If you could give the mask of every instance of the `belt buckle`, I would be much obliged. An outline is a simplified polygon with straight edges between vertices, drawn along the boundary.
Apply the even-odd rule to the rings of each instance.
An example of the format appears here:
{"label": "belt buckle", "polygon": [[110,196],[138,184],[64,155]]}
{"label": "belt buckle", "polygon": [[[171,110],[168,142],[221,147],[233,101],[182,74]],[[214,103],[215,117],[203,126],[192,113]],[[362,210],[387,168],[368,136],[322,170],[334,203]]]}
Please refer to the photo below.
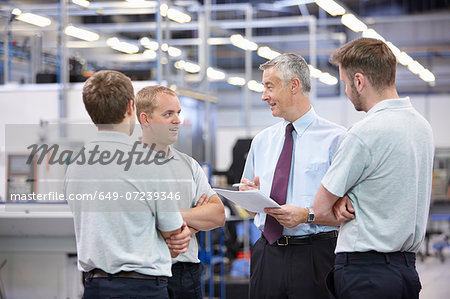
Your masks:
{"label": "belt buckle", "polygon": [[[277,240],[277,245],[280,246],[287,246],[289,243],[289,236],[283,236]],[[280,243],[280,240],[284,240],[284,242]]]}

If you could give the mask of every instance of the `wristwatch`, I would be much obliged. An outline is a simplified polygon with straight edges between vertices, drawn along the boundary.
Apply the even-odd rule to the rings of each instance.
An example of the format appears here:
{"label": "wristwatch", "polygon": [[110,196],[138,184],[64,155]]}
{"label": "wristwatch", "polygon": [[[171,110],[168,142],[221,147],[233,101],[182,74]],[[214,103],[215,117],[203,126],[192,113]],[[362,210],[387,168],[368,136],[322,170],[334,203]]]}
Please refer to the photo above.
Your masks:
{"label": "wristwatch", "polygon": [[307,223],[312,223],[315,219],[315,217],[314,212],[312,208],[308,208],[308,215],[306,224]]}

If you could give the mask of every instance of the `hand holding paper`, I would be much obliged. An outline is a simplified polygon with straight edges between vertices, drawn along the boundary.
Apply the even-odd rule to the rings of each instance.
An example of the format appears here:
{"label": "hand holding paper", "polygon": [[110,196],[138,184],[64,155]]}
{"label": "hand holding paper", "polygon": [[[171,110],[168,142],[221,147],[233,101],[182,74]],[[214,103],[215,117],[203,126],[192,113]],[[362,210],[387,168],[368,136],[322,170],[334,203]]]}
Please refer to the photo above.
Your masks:
{"label": "hand holding paper", "polygon": [[245,191],[233,191],[222,189],[214,189],[216,192],[229,200],[249,211],[257,213],[260,212],[264,212],[264,208],[280,208],[281,206],[273,200],[263,194],[260,190],[256,189],[249,190]]}

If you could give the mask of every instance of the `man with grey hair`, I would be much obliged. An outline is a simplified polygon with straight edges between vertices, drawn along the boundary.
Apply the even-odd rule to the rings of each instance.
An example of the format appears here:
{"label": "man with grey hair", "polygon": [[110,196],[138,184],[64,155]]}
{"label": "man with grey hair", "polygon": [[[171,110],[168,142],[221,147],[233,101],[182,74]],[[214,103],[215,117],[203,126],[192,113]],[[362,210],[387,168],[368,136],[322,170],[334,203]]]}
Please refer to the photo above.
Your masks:
{"label": "man with grey hair", "polygon": [[263,73],[263,82],[265,89],[261,99],[270,106],[273,116],[283,118],[283,120],[257,134],[253,140],[247,159],[241,182],[245,184],[240,190],[258,189],[279,203],[281,208],[266,208],[264,213],[255,214],[254,224],[262,231],[261,238],[254,244],[251,257],[250,298],[309,298],[313,299],[328,298],[325,283],[325,276],[332,268],[335,256],[334,252],[337,235],[337,227],[327,225],[338,225],[337,221],[325,223],[316,223],[312,209],[314,197],[338,147],[345,133],[345,129],[318,116],[310,104],[309,95],[311,84],[309,68],[304,58],[294,54],[283,54],[259,66]]}

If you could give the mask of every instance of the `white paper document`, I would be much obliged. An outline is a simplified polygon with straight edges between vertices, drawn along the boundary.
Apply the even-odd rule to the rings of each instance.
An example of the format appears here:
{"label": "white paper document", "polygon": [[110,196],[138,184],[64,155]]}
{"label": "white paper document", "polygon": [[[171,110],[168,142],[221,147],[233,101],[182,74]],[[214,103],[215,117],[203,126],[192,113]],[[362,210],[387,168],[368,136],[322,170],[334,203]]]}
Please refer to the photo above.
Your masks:
{"label": "white paper document", "polygon": [[254,212],[264,212],[264,208],[280,208],[281,206],[276,202],[262,193],[260,190],[236,191],[221,189],[214,188],[214,191],[231,201],[249,211]]}

